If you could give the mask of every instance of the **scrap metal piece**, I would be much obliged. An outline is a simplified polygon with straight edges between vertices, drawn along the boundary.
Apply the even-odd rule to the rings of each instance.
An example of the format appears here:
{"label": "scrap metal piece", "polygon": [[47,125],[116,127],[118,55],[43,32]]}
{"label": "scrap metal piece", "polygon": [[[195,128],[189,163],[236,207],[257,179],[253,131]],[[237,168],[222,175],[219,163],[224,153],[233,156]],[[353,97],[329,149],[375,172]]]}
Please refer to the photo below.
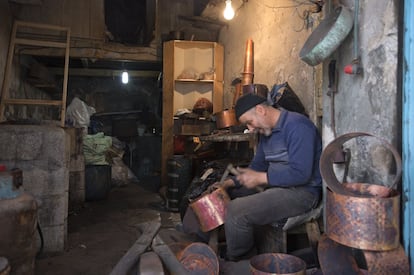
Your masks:
{"label": "scrap metal piece", "polygon": [[358,267],[351,248],[338,243],[332,240],[325,235],[319,240],[318,253],[319,261],[323,274],[348,274],[346,275],[375,274],[391,275],[402,274],[410,274],[409,262],[402,246],[400,245],[395,249],[387,251],[378,251],[360,250],[361,254],[364,258],[367,270]]}
{"label": "scrap metal piece", "polygon": [[323,274],[338,274],[357,275],[361,274],[358,266],[356,261],[352,255],[352,251],[350,247],[344,246],[332,240],[325,235],[324,235],[319,239],[318,248],[318,257],[320,266]]}

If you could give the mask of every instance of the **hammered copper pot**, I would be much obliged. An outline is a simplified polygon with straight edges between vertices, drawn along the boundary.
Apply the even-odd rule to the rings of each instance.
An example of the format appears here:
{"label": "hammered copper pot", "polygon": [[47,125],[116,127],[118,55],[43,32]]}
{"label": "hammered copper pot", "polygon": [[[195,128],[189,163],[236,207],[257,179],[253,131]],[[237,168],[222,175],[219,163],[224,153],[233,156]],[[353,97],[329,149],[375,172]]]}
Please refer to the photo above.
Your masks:
{"label": "hammered copper pot", "polygon": [[202,231],[207,232],[214,229],[223,224],[226,216],[226,211],[227,205],[230,199],[225,189],[221,188],[217,188],[217,189],[210,193],[204,194],[202,195],[194,201],[190,203],[190,206],[197,217]]}

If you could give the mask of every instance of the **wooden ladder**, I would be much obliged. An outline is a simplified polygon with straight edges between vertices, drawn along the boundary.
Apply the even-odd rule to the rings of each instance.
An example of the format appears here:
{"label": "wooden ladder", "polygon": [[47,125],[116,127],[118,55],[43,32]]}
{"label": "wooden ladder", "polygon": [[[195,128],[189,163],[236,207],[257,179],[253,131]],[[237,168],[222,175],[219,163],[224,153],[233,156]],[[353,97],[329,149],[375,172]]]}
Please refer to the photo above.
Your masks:
{"label": "wooden ladder", "polygon": [[[39,105],[60,106],[60,126],[64,127],[65,123],[66,104],[68,77],[70,42],[70,28],[51,25],[19,21],[15,21],[12,29],[6,65],[0,105],[0,121],[4,121],[6,105]],[[36,47],[59,48],[64,50],[64,74],[61,100],[30,99],[10,98],[10,84],[13,61],[17,44],[20,45]],[[66,33],[59,41],[56,36],[54,40],[50,38],[46,39],[36,39],[24,37],[18,35],[20,29],[31,30],[37,30],[41,33],[47,32],[49,31]],[[35,35],[38,33],[30,33]]]}

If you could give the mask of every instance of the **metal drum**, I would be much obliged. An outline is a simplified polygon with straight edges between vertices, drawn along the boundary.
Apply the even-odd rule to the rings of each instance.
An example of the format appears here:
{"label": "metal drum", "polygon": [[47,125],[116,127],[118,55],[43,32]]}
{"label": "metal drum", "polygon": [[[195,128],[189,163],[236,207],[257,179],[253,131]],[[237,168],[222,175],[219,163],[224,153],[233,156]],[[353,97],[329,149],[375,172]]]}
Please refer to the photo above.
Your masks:
{"label": "metal drum", "polygon": [[187,189],[191,181],[191,160],[182,155],[175,155],[171,158],[167,160],[167,174],[168,178],[167,193],[167,209],[171,211],[179,211],[179,207],[182,197]]}
{"label": "metal drum", "polygon": [[289,275],[306,275],[306,263],[301,259],[295,256],[287,254],[279,253],[267,253],[254,256],[250,261],[250,269],[252,275]]}

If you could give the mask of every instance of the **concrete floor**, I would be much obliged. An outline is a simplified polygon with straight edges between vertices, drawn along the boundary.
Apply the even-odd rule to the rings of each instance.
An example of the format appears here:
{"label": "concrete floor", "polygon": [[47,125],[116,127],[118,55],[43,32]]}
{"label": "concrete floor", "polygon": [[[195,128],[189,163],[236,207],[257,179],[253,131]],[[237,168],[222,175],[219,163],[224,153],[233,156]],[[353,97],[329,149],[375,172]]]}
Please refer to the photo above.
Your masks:
{"label": "concrete floor", "polygon": [[[158,211],[148,204],[163,201],[158,194],[150,191],[137,183],[131,183],[125,186],[113,188],[110,193],[108,199],[100,201],[88,202],[77,212],[69,213],[68,222],[68,238],[65,251],[56,255],[49,255],[43,254],[36,260],[35,275],[92,275],[109,274],[121,258],[140,236],[139,226],[148,221],[161,221],[161,229],[169,229],[176,230],[181,223],[179,214],[165,211]],[[220,274],[235,274],[239,275],[250,274],[249,267],[249,261],[242,261],[237,263],[220,261]],[[135,269],[131,274],[138,274]],[[312,269],[306,274],[313,274]]]}

